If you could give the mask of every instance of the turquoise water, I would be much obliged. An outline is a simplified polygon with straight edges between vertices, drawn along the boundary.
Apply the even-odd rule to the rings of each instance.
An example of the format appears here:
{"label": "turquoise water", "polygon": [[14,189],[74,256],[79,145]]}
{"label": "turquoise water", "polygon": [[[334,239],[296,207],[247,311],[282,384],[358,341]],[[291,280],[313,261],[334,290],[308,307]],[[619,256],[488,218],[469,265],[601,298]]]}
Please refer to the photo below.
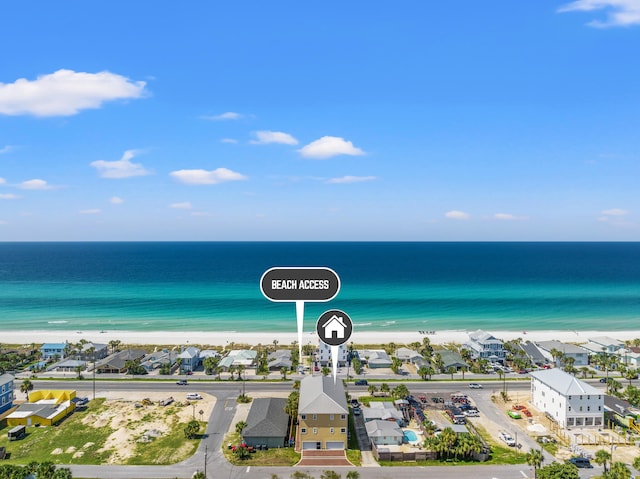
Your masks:
{"label": "turquoise water", "polygon": [[403,430],[403,433],[405,441],[410,443],[418,440],[417,436],[415,432],[411,430]]}
{"label": "turquoise water", "polygon": [[359,331],[403,331],[483,328],[496,330],[603,329],[616,330],[637,329],[640,324],[640,243],[0,243],[0,329],[184,331],[291,331],[295,324],[295,305],[269,302],[259,291],[260,276],[273,266],[328,266],[341,277],[341,291],[331,303],[307,303],[304,328],[311,329],[320,313],[333,307],[348,312]]}

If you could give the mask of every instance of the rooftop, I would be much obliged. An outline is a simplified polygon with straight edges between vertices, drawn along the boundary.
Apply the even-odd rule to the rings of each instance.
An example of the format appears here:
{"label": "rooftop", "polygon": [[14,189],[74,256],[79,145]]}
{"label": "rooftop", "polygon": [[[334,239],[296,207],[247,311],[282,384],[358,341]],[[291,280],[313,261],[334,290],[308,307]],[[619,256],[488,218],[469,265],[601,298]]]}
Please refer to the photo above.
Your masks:
{"label": "rooftop", "polygon": [[543,349],[549,353],[552,349],[556,349],[565,354],[586,354],[589,352],[581,347],[573,344],[565,343],[555,340],[548,341],[542,341],[536,343],[538,347]]}
{"label": "rooftop", "polygon": [[554,390],[565,396],[574,395],[603,395],[603,392],[565,372],[557,368],[552,369],[536,371],[530,373],[531,377],[539,381]]}
{"label": "rooftop", "polygon": [[332,377],[317,375],[315,376],[307,376],[301,380],[300,386],[299,409],[299,414],[348,414],[348,410],[344,387],[341,380],[334,382]]}

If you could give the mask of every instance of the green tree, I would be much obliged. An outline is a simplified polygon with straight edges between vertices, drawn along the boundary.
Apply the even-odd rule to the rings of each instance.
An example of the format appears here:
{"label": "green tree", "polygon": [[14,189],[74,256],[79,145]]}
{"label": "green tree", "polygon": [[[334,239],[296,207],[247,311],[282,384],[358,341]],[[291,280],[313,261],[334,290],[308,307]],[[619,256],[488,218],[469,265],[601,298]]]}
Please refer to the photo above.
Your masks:
{"label": "green tree", "polygon": [[347,472],[346,479],[359,479],[360,477],[360,473],[357,471],[354,470],[352,471]]}
{"label": "green tree", "polygon": [[283,380],[286,380],[287,378],[288,369],[286,367],[282,367],[280,370],[281,374]]}
{"label": "green tree", "polygon": [[456,368],[452,366],[448,368],[447,369],[447,373],[450,374],[451,380],[453,380],[453,376],[456,372]]}
{"label": "green tree", "polygon": [[534,478],[536,478],[538,469],[541,465],[544,459],[543,455],[542,450],[531,448],[529,452],[526,455],[526,460],[528,465],[534,467]]}
{"label": "green tree", "polygon": [[579,479],[579,470],[574,464],[562,464],[554,461],[550,464],[539,469],[537,473],[537,479]]}
{"label": "green tree", "polygon": [[38,464],[36,471],[36,477],[39,479],[52,479],[55,472],[55,467],[54,462],[46,461]]}
{"label": "green tree", "polygon": [[390,388],[388,384],[386,383],[382,383],[380,387],[380,391],[385,394],[388,394],[390,390]]}
{"label": "green tree", "polygon": [[77,379],[79,380],[83,378],[81,372],[82,374],[83,367],[80,365],[79,365],[75,367],[74,370],[75,371],[77,375]]}
{"label": "green tree", "polygon": [[206,479],[204,472],[200,471],[198,471],[193,474],[192,479]]}
{"label": "green tree", "polygon": [[371,396],[374,396],[375,394],[378,390],[377,386],[373,384],[369,384],[367,389]]}
{"label": "green tree", "polygon": [[52,477],[52,479],[72,479],[72,474],[70,469],[68,468],[57,468],[54,473]]}
{"label": "green tree", "polygon": [[235,429],[236,433],[241,434],[242,434],[243,429],[247,427],[247,423],[244,421],[238,421],[235,426]]}
{"label": "green tree", "polygon": [[184,432],[185,438],[190,439],[194,439],[198,433],[200,429],[200,425],[198,421],[194,420],[190,420],[184,428]]}
{"label": "green tree", "polygon": [[634,458],[633,463],[632,462],[634,468],[639,471],[640,471],[640,456]]}
{"label": "green tree", "polygon": [[616,462],[612,464],[609,472],[604,475],[608,479],[631,479],[631,472],[625,463],[621,462]]}
{"label": "green tree", "polygon": [[611,459],[611,455],[607,450],[603,449],[599,449],[599,450],[595,452],[594,459],[594,460],[598,465],[603,466],[605,474],[607,471],[607,464]]}
{"label": "green tree", "polygon": [[417,373],[422,379],[426,381],[428,376],[429,376],[429,368],[425,366],[421,366],[417,371]]}
{"label": "green tree", "polygon": [[407,387],[403,384],[400,384],[393,388],[392,393],[391,392],[393,398],[398,399],[403,398],[409,395],[409,391]]}
{"label": "green tree", "polygon": [[362,372],[362,364],[360,360],[356,357],[354,359],[353,357],[352,364],[353,368],[356,375],[360,375]]}
{"label": "green tree", "polygon": [[30,380],[26,379],[21,383],[21,384],[20,388],[21,392],[25,394],[28,400],[28,393],[34,389],[34,385],[33,384]]}
{"label": "green tree", "polygon": [[320,478],[321,479],[341,479],[341,475],[336,472],[332,470],[326,470],[321,473]]}
{"label": "green tree", "polygon": [[205,374],[210,375],[214,374],[215,367],[219,364],[220,358],[211,356],[209,356],[205,358],[203,362],[203,366],[205,370]]}
{"label": "green tree", "polygon": [[326,367],[322,367],[321,372],[323,376],[328,376],[331,371],[330,368]]}
{"label": "green tree", "polygon": [[245,460],[249,458],[251,454],[247,447],[242,445],[236,447],[233,451],[233,453],[237,459],[241,460]]}

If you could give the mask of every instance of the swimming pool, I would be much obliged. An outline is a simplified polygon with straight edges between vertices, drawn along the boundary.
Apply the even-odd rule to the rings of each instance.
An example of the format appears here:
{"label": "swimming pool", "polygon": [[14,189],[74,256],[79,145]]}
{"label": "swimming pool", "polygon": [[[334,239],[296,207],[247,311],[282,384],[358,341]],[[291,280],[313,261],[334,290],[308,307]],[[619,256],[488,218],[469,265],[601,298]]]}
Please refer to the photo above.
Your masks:
{"label": "swimming pool", "polygon": [[409,443],[413,443],[417,441],[418,439],[417,435],[416,434],[413,430],[411,430],[405,429],[407,430],[403,430],[403,433],[405,441]]}

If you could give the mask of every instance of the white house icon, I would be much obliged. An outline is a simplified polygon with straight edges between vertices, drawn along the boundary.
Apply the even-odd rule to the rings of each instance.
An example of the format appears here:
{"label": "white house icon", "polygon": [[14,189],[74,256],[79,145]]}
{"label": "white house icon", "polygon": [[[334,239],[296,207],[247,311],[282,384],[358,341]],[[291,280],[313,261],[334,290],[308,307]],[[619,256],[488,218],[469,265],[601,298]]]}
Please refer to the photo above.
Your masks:
{"label": "white house icon", "polygon": [[344,322],[342,317],[336,316],[338,315],[334,315],[322,325],[325,335],[324,333],[325,338],[342,339],[345,337],[345,330],[347,327]]}

